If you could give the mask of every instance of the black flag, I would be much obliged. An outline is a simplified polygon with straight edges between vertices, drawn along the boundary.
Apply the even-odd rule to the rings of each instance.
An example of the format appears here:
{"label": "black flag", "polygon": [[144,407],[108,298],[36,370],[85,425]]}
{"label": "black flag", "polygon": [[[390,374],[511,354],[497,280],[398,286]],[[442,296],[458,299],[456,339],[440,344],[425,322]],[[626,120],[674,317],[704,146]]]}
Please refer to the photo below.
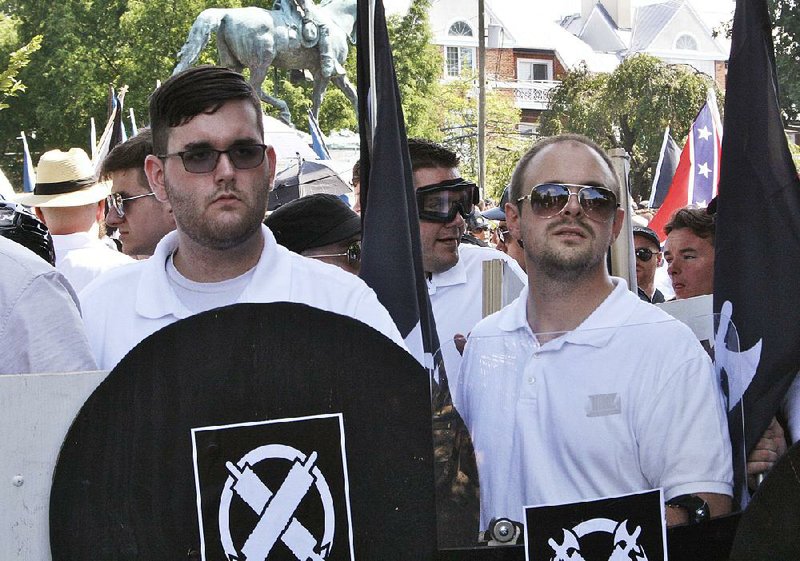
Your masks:
{"label": "black flag", "polygon": [[[375,292],[394,320],[410,351],[425,367],[432,368],[432,355],[438,351],[439,344],[427,291],[422,262],[417,210],[404,120],[388,36],[382,0],[376,0],[374,6],[374,50],[370,51],[370,0],[358,0],[358,90],[360,123],[361,155],[362,261],[360,276]],[[374,109],[370,100],[370,88],[374,88]],[[374,114],[376,125],[373,138],[371,125]]]}
{"label": "black flag", "polygon": [[[717,210],[714,304],[715,313],[729,313],[738,331],[741,351],[760,356],[751,384],[731,393],[731,433],[734,451],[741,450],[741,411],[744,416],[744,444],[747,454],[751,451],[776,413],[787,389],[800,368],[800,325],[795,312],[800,306],[800,293],[795,284],[800,268],[800,182],[788,148],[779,106],[771,23],[766,0],[738,0],[735,12],[726,96],[721,172]],[[745,395],[737,406],[742,390]]]}
{"label": "black flag", "polygon": [[374,0],[374,20],[370,16],[370,0],[358,0],[358,86],[361,150],[362,261],[360,276],[375,292],[394,320],[410,351],[430,373],[433,422],[433,434],[439,546],[471,545],[477,537],[478,508],[477,473],[472,444],[463,421],[453,407],[423,270],[417,207],[403,114],[386,25],[382,0]]}

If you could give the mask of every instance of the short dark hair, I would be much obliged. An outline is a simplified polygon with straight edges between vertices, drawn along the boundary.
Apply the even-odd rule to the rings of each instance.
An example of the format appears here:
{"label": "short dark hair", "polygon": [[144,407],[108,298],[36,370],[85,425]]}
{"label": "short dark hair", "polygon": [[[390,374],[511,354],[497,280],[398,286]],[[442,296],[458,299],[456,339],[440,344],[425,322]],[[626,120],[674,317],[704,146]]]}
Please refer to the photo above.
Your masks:
{"label": "short dark hair", "polygon": [[709,214],[705,208],[693,207],[684,207],[676,211],[672,216],[669,222],[665,225],[664,230],[667,235],[674,230],[686,229],[690,229],[694,235],[705,239],[709,239],[713,246],[715,242],[715,216]]}
{"label": "short dark hair", "polygon": [[524,175],[530,161],[545,148],[558,143],[567,142],[573,142],[585,145],[599,155],[606,164],[614,180],[614,185],[610,186],[616,190],[616,194],[619,198],[619,183],[615,169],[611,160],[607,153],[596,143],[587,137],[583,135],[569,133],[547,137],[539,141],[524,154],[517,164],[513,172],[510,184],[510,202],[516,203],[518,199],[526,195],[522,190],[526,187],[523,184]]}
{"label": "short dark hair", "polygon": [[255,90],[240,73],[223,67],[205,65],[190,68],[171,77],[151,94],[149,102],[150,125],[152,129],[154,150],[155,154],[164,154],[167,149],[169,128],[183,125],[201,113],[214,113],[225,103],[232,100],[245,100],[250,102],[259,117],[256,126],[263,137],[263,123],[261,117],[261,102]]}
{"label": "short dark hair", "polygon": [[445,168],[449,169],[459,167],[460,159],[456,153],[435,142],[419,138],[412,138],[408,140],[408,146],[411,163],[412,172],[422,168]]}
{"label": "short dark hair", "polygon": [[144,172],[144,163],[147,156],[153,153],[152,132],[148,126],[139,130],[137,134],[126,141],[115,146],[102,161],[99,177],[104,180],[110,179],[111,173],[131,169],[137,169],[140,173],[140,183],[149,189],[148,181]]}
{"label": "short dark hair", "polygon": [[353,166],[352,171],[352,178],[351,182],[353,185],[360,184],[360,169],[361,167],[360,160],[357,160]]}

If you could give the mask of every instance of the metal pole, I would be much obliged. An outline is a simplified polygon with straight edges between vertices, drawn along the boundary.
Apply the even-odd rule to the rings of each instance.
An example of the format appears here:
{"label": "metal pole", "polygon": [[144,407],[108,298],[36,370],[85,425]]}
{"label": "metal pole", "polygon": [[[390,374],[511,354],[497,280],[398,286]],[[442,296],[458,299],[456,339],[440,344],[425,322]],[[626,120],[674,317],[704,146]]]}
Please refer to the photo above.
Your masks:
{"label": "metal pole", "polygon": [[370,133],[369,139],[370,143],[369,150],[371,151],[376,129],[377,119],[377,91],[376,72],[375,49],[375,8],[376,0],[369,0],[369,20],[368,24],[369,38],[368,45],[370,81],[368,94],[367,105]]}
{"label": "metal pole", "polygon": [[485,130],[485,122],[486,120],[485,109],[486,102],[485,67],[486,30],[484,18],[485,13],[484,4],[484,0],[478,0],[478,36],[479,40],[478,51],[478,89],[479,93],[478,104],[478,127],[477,132],[478,136],[477,140],[478,154],[478,183],[481,195],[481,199],[485,198],[486,161]]}
{"label": "metal pole", "polygon": [[608,152],[617,173],[620,189],[619,204],[625,214],[623,225],[619,235],[611,248],[611,274],[625,279],[631,292],[637,293],[637,283],[631,215],[631,200],[629,192],[629,183],[628,179],[630,166],[630,157],[622,148],[615,148]]}

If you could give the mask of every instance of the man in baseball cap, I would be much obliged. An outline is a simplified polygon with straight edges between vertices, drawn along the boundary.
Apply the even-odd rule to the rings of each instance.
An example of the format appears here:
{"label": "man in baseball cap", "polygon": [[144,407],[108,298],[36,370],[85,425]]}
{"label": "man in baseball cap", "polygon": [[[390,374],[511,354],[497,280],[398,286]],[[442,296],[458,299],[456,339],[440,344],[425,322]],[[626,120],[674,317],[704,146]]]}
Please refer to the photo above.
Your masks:
{"label": "man in baseball cap", "polygon": [[634,225],[633,229],[636,263],[638,294],[641,299],[647,302],[655,304],[665,302],[665,297],[655,286],[654,282],[656,270],[661,264],[663,258],[659,238],[653,230],[644,226]]}
{"label": "man in baseball cap", "polygon": [[36,184],[33,193],[26,193],[18,196],[15,201],[27,206],[35,207],[35,213],[47,226],[52,236],[56,257],[56,266],[78,292],[102,272],[132,261],[132,259],[106,245],[100,238],[100,224],[104,221],[105,199],[110,192],[108,183],[97,181],[92,163],[85,152],[78,148],[72,148],[68,151],[52,150],[41,155],[36,171]]}

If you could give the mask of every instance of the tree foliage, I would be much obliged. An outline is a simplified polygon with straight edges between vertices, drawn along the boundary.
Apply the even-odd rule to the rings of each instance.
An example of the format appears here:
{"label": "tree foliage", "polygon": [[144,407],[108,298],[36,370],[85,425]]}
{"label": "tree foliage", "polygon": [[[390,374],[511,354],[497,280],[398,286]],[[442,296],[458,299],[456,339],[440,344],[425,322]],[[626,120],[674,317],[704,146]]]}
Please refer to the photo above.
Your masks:
{"label": "tree foliage", "polygon": [[387,28],[392,48],[394,65],[406,123],[407,132],[410,137],[436,138],[440,133],[441,123],[441,109],[435,102],[440,93],[439,79],[443,68],[443,59],[439,48],[431,44],[432,38],[428,16],[431,0],[412,0],[407,14],[401,17],[396,15],[390,16],[387,21]]}
{"label": "tree foliage", "polygon": [[665,128],[670,125],[673,137],[680,139],[685,138],[693,120],[705,101],[707,89],[715,87],[711,79],[683,66],[667,65],[650,55],[638,54],[625,60],[610,75],[594,75],[583,66],[568,72],[554,92],[548,110],[542,115],[540,133],[546,136],[567,132],[581,133],[593,139],[606,149],[623,148],[631,157],[631,191],[636,200],[646,197],[649,191]]}
{"label": "tree foliage", "polygon": [[770,0],[773,19],[774,41],[781,106],[787,117],[792,120],[800,119],[800,3],[796,0]]}
{"label": "tree foliage", "polygon": [[[518,132],[517,126],[520,120],[520,110],[516,107],[512,94],[499,90],[488,90],[486,94],[486,124],[485,128],[486,178],[484,189],[486,196],[498,198],[509,180],[515,163],[531,143]],[[478,94],[475,77],[465,76],[460,79],[450,81],[440,87],[437,97],[433,99],[435,106],[439,108],[441,123],[440,129],[432,139],[441,142],[460,155],[461,163],[459,169],[463,177],[478,181],[477,112]]]}
{"label": "tree foliage", "polygon": [[6,109],[9,105],[5,102],[8,98],[16,96],[25,91],[26,87],[23,82],[17,79],[18,73],[29,64],[31,55],[37,51],[41,45],[42,37],[39,34],[31,39],[29,43],[9,54],[7,69],[0,71],[0,110]]}

